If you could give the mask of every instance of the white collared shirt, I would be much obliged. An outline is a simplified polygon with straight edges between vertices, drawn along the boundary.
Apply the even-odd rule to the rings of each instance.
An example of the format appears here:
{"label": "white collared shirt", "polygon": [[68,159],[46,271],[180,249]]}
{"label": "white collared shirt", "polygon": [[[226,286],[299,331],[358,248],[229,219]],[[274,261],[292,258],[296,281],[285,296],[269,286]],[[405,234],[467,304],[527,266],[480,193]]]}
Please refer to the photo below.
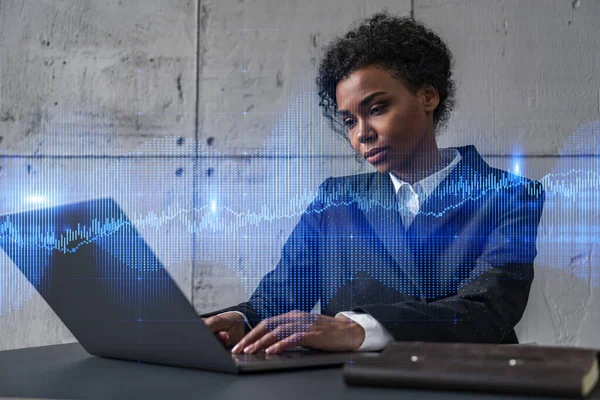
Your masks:
{"label": "white collared shirt", "polygon": [[[402,185],[407,185],[410,189],[410,190],[418,196],[418,203],[417,212],[431,194],[437,187],[452,171],[462,159],[462,157],[456,149],[450,148],[445,149],[440,149],[440,155],[443,161],[446,166],[442,169],[434,173],[411,185],[390,172],[389,174],[393,183],[396,195],[398,193]],[[410,223],[404,225],[407,230],[410,225]],[[407,204],[400,204],[400,207],[405,207]]]}

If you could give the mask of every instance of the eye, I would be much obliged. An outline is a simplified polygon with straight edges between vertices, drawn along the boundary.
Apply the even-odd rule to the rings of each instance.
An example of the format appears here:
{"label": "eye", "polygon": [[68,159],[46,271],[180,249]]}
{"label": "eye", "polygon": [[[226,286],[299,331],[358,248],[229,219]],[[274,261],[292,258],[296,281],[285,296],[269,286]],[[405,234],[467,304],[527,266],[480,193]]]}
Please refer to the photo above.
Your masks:
{"label": "eye", "polygon": [[355,125],[356,121],[352,119],[348,118],[349,119],[344,120],[344,124],[346,128],[351,128]]}
{"label": "eye", "polygon": [[371,115],[377,115],[384,111],[385,107],[385,105],[377,105],[373,107],[372,107],[371,111]]}

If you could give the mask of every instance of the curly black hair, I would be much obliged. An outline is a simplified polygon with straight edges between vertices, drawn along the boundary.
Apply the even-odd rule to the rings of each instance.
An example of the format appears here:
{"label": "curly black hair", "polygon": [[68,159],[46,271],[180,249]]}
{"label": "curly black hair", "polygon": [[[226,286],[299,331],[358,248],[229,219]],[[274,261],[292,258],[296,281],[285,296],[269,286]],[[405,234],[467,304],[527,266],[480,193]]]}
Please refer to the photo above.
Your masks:
{"label": "curly black hair", "polygon": [[378,66],[402,81],[413,94],[426,85],[432,85],[439,93],[440,101],[433,115],[435,132],[445,125],[455,104],[455,82],[451,79],[453,59],[452,54],[442,39],[434,32],[413,18],[393,16],[384,11],[361,21],[342,37],[334,38],[324,49],[316,81],[323,115],[328,119],[334,131],[347,139],[344,126],[337,116],[336,85],[356,70],[370,66]]}

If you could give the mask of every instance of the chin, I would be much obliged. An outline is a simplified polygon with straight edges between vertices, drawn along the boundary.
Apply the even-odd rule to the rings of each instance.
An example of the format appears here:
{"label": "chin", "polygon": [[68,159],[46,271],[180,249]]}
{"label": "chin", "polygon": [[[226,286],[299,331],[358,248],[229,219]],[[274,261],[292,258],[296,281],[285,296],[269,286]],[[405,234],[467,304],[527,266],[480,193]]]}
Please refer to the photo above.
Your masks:
{"label": "chin", "polygon": [[383,173],[388,173],[392,171],[392,167],[387,163],[380,163],[376,164],[371,164],[378,172]]}

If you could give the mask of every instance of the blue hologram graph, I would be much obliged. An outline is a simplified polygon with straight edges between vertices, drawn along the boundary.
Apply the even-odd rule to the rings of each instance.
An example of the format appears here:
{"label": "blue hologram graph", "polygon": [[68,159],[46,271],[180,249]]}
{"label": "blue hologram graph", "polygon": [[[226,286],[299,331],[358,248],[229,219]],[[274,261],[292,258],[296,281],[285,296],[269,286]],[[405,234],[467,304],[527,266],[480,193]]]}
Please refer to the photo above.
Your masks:
{"label": "blue hologram graph", "polygon": [[[291,117],[299,113],[318,115],[309,111],[314,104],[303,104],[302,98],[286,113],[280,113],[270,141],[261,149],[236,164],[226,155],[202,146],[199,158],[186,150],[195,145],[190,140],[182,150],[177,136],[148,142],[135,151],[108,162],[99,158],[75,175],[86,198],[113,194],[125,208],[133,226],[158,238],[177,234],[168,246],[182,246],[182,242],[191,244],[191,235],[234,248],[235,260],[200,244],[202,255],[175,250],[176,256],[166,257],[165,264],[178,263],[200,258],[221,261],[241,275],[252,275],[255,281],[275,266],[279,252],[290,230],[317,194],[316,186],[328,176],[364,172],[364,166],[356,165],[351,153],[346,151],[338,158],[334,155],[324,162],[310,157],[310,152],[317,150],[332,153],[341,143],[331,144],[331,140],[320,137],[331,132],[323,132],[322,122],[317,116],[303,122]],[[567,141],[552,171],[539,179],[546,192],[545,214],[553,215],[551,234],[545,234],[541,225],[538,241],[557,244],[572,243],[584,245],[597,244],[600,240],[600,169],[599,120],[579,128]],[[43,225],[33,227],[27,232],[18,232],[9,218],[0,217],[0,240],[10,240],[17,246],[44,254],[32,268],[32,276],[43,277],[49,251],[74,252],[95,241],[104,242],[113,234],[130,226],[117,216],[111,220],[96,220],[88,225],[79,223],[63,232],[54,231]],[[5,204],[3,211],[58,204],[73,197],[62,192],[60,187],[67,174],[55,172],[33,190],[22,184],[10,199],[14,204]],[[200,165],[198,176],[193,177],[197,184],[197,204],[178,200],[173,182],[186,173],[172,167],[183,161]],[[256,250],[255,242],[259,239],[270,240],[267,265],[252,265],[237,262],[239,254],[246,256]],[[0,293],[0,314],[17,308],[32,294],[30,290],[22,287],[19,292],[11,291],[10,296]],[[108,246],[113,256],[133,268],[155,268],[140,262],[133,245],[130,249]],[[482,177],[472,180],[487,190],[498,190],[523,183],[517,178],[507,175],[505,179],[498,180]],[[462,201],[472,201],[470,194],[476,190],[468,183],[459,181],[444,188],[448,195],[460,195]],[[215,183],[205,183],[210,176],[204,177],[202,165],[209,165],[214,161],[224,167],[212,173]],[[3,288],[12,278],[14,271],[3,265],[0,272]],[[591,279],[595,288],[600,284],[599,272],[597,268],[582,278]],[[321,127],[306,137],[301,136],[299,130],[315,125]],[[340,201],[334,194],[323,203],[330,206],[339,205]],[[58,137],[70,135],[52,126],[51,131]],[[180,155],[176,157],[153,157],[158,153]],[[181,186],[188,186],[183,197],[191,192],[191,180]],[[16,181],[24,178],[15,172],[9,179]],[[84,125],[94,131],[94,123]],[[551,250],[557,254],[561,248],[556,247]],[[368,210],[370,205],[365,203],[361,207]],[[59,156],[54,162],[64,162]],[[245,174],[244,168],[254,170]],[[68,147],[69,139],[62,143]],[[23,204],[27,198],[31,204]],[[179,172],[165,173],[174,169]],[[459,202],[448,206],[457,207]]]}

